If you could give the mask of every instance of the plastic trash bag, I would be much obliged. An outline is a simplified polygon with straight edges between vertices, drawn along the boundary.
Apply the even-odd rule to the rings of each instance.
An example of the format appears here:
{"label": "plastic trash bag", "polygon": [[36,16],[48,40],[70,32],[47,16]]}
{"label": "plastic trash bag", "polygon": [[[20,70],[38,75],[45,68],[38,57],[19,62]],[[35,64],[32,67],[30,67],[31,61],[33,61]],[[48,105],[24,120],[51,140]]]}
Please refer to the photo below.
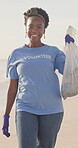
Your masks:
{"label": "plastic trash bag", "polygon": [[[67,97],[71,97],[74,96],[78,94],[78,48],[76,44],[77,43],[72,43],[72,41],[69,45],[68,42],[65,46],[65,49],[64,49],[66,53],[66,58],[64,70],[62,82],[61,91],[62,96],[65,100]],[[71,35],[71,31],[69,34],[70,35]],[[67,33],[68,34],[68,30]]]}

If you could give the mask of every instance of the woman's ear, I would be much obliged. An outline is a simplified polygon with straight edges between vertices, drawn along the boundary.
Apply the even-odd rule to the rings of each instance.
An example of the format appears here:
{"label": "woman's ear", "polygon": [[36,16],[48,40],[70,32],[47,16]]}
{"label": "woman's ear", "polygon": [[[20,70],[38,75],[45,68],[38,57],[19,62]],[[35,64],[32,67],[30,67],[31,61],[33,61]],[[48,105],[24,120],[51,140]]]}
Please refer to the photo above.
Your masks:
{"label": "woman's ear", "polygon": [[27,28],[25,28],[25,39],[27,36]]}
{"label": "woman's ear", "polygon": [[42,34],[45,34],[45,27],[44,29],[44,33]]}
{"label": "woman's ear", "polygon": [[44,34],[43,32],[44,38],[45,40],[45,28],[44,30]]}

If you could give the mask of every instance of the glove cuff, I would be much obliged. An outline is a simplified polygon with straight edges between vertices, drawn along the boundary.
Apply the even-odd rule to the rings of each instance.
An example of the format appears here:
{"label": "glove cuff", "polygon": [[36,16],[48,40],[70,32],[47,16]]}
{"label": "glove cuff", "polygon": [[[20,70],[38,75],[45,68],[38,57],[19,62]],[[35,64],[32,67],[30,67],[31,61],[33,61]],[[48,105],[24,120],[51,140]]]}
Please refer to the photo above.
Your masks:
{"label": "glove cuff", "polygon": [[3,117],[5,120],[5,118],[9,119],[10,116],[7,114],[6,113]]}

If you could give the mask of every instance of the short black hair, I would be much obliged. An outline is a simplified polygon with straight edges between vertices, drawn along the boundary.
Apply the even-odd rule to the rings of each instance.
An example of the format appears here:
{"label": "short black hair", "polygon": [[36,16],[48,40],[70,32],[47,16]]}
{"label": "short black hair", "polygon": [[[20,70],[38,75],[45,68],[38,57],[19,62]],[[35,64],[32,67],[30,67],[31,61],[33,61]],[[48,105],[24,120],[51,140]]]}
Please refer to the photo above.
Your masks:
{"label": "short black hair", "polygon": [[46,11],[41,8],[36,7],[32,7],[34,8],[30,8],[29,11],[28,9],[26,13],[25,11],[23,15],[24,15],[25,22],[24,23],[26,27],[27,18],[31,17],[32,16],[37,16],[37,15],[32,13],[34,9],[35,10],[36,10],[38,14],[42,16],[44,18],[45,22],[45,27],[46,29],[49,24],[49,17]]}

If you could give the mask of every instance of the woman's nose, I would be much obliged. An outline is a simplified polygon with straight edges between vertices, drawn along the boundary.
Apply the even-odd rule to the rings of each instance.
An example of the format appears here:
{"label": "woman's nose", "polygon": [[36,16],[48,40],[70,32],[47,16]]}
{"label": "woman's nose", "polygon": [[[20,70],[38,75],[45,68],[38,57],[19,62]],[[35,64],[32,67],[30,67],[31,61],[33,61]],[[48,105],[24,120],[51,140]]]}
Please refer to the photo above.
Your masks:
{"label": "woman's nose", "polygon": [[35,32],[37,32],[37,27],[34,27],[32,31]]}

